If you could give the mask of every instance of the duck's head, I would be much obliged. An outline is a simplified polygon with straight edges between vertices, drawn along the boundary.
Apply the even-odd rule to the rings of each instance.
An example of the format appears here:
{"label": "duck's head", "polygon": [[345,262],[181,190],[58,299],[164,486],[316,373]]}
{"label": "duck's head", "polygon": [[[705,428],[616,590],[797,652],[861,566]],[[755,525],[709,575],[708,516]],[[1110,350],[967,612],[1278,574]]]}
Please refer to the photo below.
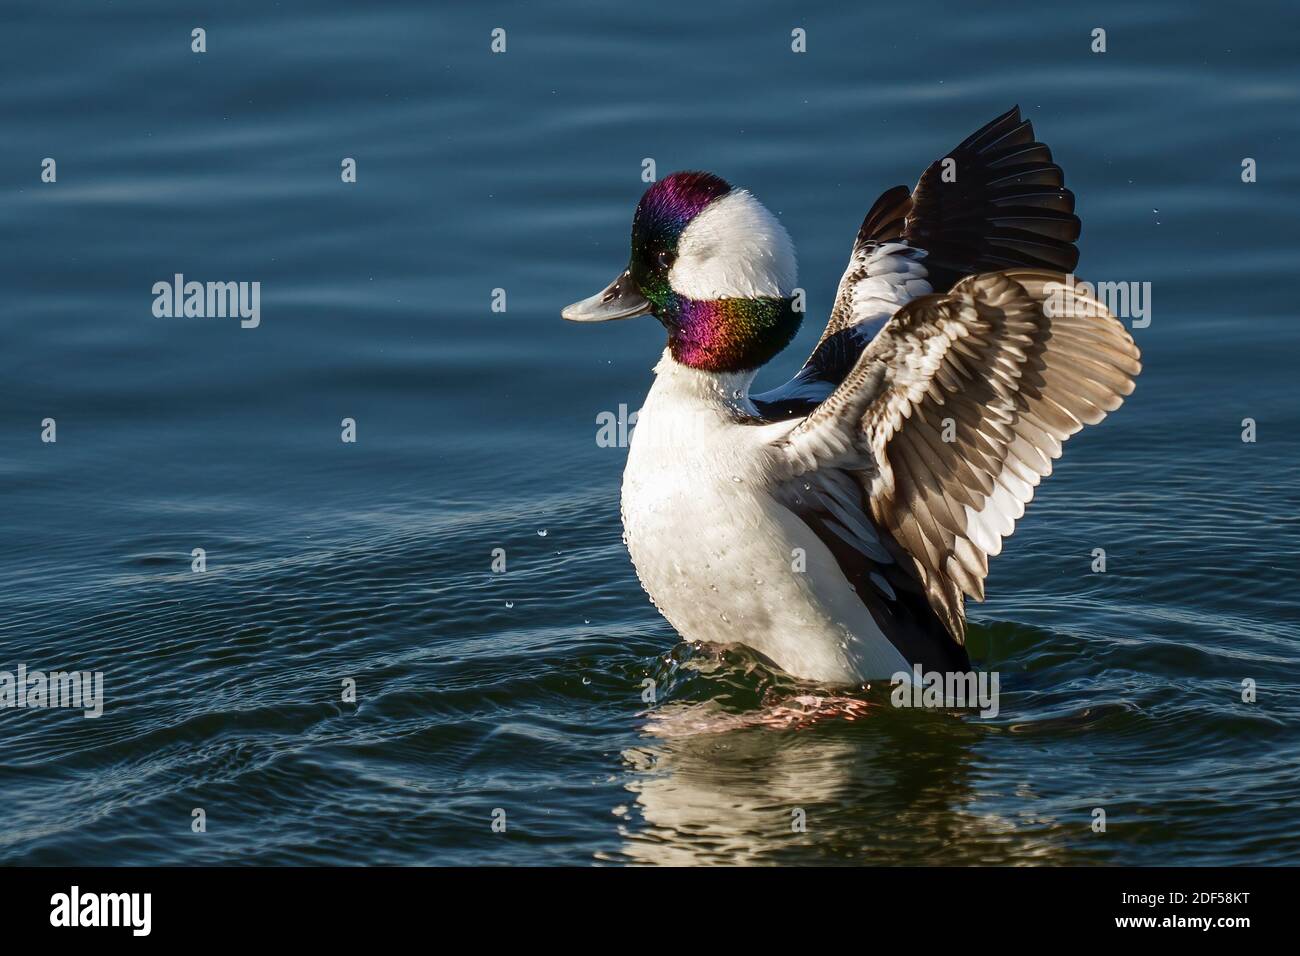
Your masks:
{"label": "duck's head", "polygon": [[802,316],[792,308],[797,266],[791,240],[779,221],[750,193],[706,172],[677,172],[652,185],[639,201],[632,224],[630,261],[625,271],[603,290],[562,310],[563,317],[574,322],[599,322],[651,313],[667,328],[670,353],[678,363],[710,372],[734,372],[757,369],[783,349],[797,333]]}

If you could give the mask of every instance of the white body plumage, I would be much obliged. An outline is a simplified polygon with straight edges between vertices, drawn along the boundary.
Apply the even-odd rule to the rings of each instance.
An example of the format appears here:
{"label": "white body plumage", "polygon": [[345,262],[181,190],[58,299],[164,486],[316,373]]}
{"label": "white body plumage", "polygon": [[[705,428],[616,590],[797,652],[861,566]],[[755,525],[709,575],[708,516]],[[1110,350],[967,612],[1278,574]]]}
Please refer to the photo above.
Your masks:
{"label": "white body plumage", "polygon": [[830,551],[810,528],[774,497],[775,484],[790,477],[790,465],[776,444],[798,421],[764,425],[737,425],[737,415],[754,414],[746,393],[753,374],[719,375],[680,366],[666,351],[656,369],[657,377],[638,416],[623,481],[622,511],[626,542],[641,583],[662,614],[687,640],[722,643],[743,642],[788,672],[807,679],[837,684],[856,683],[910,669],[910,665],[881,633],[860,597],[853,592]]}

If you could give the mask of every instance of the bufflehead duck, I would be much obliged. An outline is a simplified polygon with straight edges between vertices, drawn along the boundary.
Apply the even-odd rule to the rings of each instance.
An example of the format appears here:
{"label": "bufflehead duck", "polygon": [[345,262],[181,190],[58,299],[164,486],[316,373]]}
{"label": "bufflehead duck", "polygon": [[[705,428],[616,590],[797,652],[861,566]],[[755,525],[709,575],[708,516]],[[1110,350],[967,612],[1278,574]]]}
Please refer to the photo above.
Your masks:
{"label": "bufflehead duck", "polygon": [[1079,223],[1060,168],[1014,107],[929,166],[913,190],[894,186],[876,201],[861,224],[825,330],[807,362],[787,384],[761,395],[748,393],[756,372],[787,346],[800,326],[794,248],[783,226],[754,196],[707,172],[677,172],[649,187],[635,210],[629,265],[607,288],[561,312],[571,322],[598,322],[652,313],[667,329],[668,341],[637,423],[624,474],[621,503],[626,542],[643,587],[668,621],[688,641],[745,644],[793,676],[828,684],[854,684],[907,671],[967,671],[964,599],[983,600],[987,569],[1070,436],[1119,407],[1140,371],[1139,352],[1127,331],[1106,308],[1066,279],[1077,264]]}

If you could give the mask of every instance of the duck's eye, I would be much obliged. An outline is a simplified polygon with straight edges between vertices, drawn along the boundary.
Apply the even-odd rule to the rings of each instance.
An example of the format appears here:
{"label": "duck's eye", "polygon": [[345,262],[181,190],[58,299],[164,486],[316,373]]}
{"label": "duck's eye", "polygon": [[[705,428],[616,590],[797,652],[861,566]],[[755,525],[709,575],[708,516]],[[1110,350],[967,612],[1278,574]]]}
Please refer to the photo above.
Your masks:
{"label": "duck's eye", "polygon": [[665,248],[658,253],[657,260],[660,267],[666,270],[671,268],[677,258],[676,253]]}

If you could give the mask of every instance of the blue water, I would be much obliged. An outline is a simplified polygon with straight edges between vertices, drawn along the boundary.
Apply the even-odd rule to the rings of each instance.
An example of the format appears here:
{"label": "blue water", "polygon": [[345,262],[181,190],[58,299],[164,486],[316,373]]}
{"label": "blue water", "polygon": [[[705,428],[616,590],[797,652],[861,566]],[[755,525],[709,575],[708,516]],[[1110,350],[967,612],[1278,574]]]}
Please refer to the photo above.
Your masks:
{"label": "blue water", "polygon": [[[1032,2],[803,12],[776,2],[721,5],[223,3],[14,3],[0,11],[0,284],[0,668],[103,670],[107,705],[97,720],[66,710],[0,710],[0,863],[1294,863],[1300,860],[1300,692],[1298,319],[1294,292],[1300,164],[1295,10],[1280,4],[1197,11],[1180,2],[1102,3],[1085,12]],[[805,689],[743,654],[684,646],[642,593],[620,539],[618,490],[626,449],[597,446],[596,415],[641,403],[663,334],[651,319],[593,328],[562,324],[559,307],[595,291],[622,267],[642,166],[710,169],[752,190],[781,217],[797,244],[810,315],[796,343],[759,377],[759,388],[788,377],[816,340],[861,217],[872,201],[1015,102],[1034,122],[1079,198],[1083,277],[1152,283],[1151,326],[1135,330],[1146,369],[1120,412],[1076,438],[991,571],[988,602],[971,608],[974,661],[1002,675],[1001,713],[994,719],[892,710],[873,688],[868,717],[780,729],[731,725]],[[261,322],[154,317],[152,285],[179,273],[190,279],[261,282]],[[640,698],[645,677],[659,682],[658,716],[714,731],[665,734]],[[807,29],[807,54],[790,52],[792,28]],[[1106,28],[1107,53],[1090,52],[1092,28]],[[357,183],[341,182],[342,158],[357,159]],[[1258,182],[1241,182],[1242,158],[1258,161]],[[506,53],[489,51],[493,27],[506,28]],[[191,53],[191,29],[202,26],[208,52]],[[57,182],[41,183],[43,158],[57,160]],[[491,572],[492,549],[506,549],[507,573]],[[356,419],[358,441],[340,441],[342,419]],[[192,549],[206,549],[207,572],[191,571]]]}

